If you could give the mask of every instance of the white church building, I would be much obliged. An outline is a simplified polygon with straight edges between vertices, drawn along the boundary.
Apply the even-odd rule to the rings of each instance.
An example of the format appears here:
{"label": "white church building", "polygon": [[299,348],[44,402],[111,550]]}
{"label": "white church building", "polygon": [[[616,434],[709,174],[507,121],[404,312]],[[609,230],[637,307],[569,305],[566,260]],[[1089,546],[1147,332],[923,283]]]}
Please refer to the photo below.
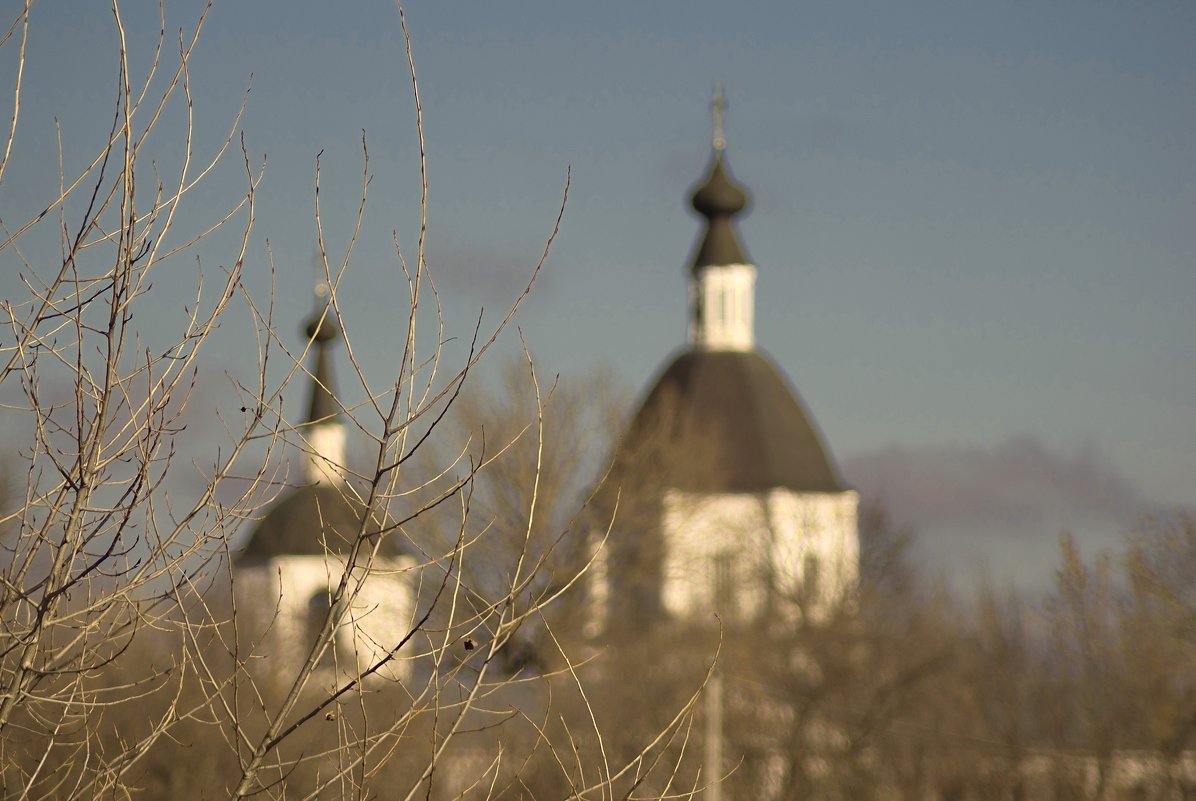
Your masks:
{"label": "white church building", "polygon": [[748,195],[730,176],[722,127],[722,95],[715,98],[715,132],[709,169],[690,199],[704,225],[688,266],[688,341],[652,382],[625,434],[603,493],[608,502],[599,506],[614,519],[594,572],[595,628],[638,627],[646,617],[676,621],[709,620],[715,612],[724,621],[745,622],[788,609],[815,621],[838,602],[849,599],[858,579],[858,494],[844,484],[808,411],[776,365],[757,347],[754,328],[757,270],[741,244],[735,221],[748,205]]}
{"label": "white church building", "polygon": [[[741,243],[735,222],[748,206],[748,195],[730,175],[722,132],[722,102],[716,96],[714,144],[707,173],[692,193],[690,202],[704,224],[688,266],[688,342],[659,372],[626,430],[596,505],[607,518],[598,525],[599,554],[589,574],[588,636],[619,629],[640,630],[645,622],[708,622],[715,613],[726,623],[745,623],[787,613],[815,623],[839,602],[849,601],[858,579],[858,494],[844,484],[809,413],[778,367],[757,346],[754,328],[757,270]],[[263,639],[259,651],[283,671],[304,658],[330,619],[337,628],[324,662],[342,672],[361,671],[385,655],[408,631],[416,601],[412,554],[382,551],[369,569],[346,578],[354,599],[333,610],[332,597],[344,577],[345,555],[356,540],[380,529],[379,520],[362,520],[363,510],[343,475],[345,432],[332,384],[330,349],[339,332],[326,314],[306,328],[314,358],[307,422],[302,427],[303,480],[280,496],[256,526],[234,565],[235,590],[240,607],[256,610]],[[409,669],[409,663],[396,659],[387,674]]]}
{"label": "white church building", "polygon": [[[234,561],[234,592],[239,609],[249,613],[250,638],[267,674],[283,682],[292,679],[326,626],[333,626],[333,636],[318,663],[317,678],[355,677],[385,659],[377,678],[402,678],[410,673],[410,662],[404,658],[385,658],[409,633],[415,605],[413,574],[416,558],[394,548],[395,537],[387,538],[367,567],[358,567],[345,576],[348,552],[360,538],[367,554],[381,527],[379,521],[366,517],[364,506],[344,477],[346,432],[333,388],[330,350],[339,333],[330,313],[314,319],[305,329],[314,357],[306,422],[298,428],[302,463],[301,479],[273,502]],[[332,603],[343,580],[342,603]]]}

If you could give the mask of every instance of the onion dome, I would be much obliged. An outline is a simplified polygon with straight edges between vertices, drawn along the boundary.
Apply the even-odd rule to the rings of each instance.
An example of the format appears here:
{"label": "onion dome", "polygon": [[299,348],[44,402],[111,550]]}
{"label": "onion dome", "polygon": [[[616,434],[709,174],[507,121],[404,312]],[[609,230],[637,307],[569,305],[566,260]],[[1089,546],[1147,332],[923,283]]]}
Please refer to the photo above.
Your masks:
{"label": "onion dome", "polygon": [[304,331],[308,339],[312,340],[315,351],[315,364],[312,373],[313,378],[306,422],[310,424],[333,422],[339,417],[340,409],[333,395],[330,344],[340,333],[334,316],[329,309],[322,315],[316,315],[306,325]]}
{"label": "onion dome", "polygon": [[745,210],[749,203],[748,193],[734,181],[730,174],[723,151],[715,148],[708,175],[705,180],[691,192],[691,206],[706,219],[705,230],[691,264],[691,270],[695,273],[708,266],[721,266],[750,263],[735,231],[734,218]]}
{"label": "onion dome", "polygon": [[731,179],[723,163],[722,151],[716,151],[708,178],[694,190],[691,196],[691,203],[694,209],[707,218],[719,216],[732,217],[743,211],[747,207],[748,197],[746,191]]}
{"label": "onion dome", "polygon": [[632,422],[615,464],[621,481],[651,478],[669,487],[689,492],[716,493],[760,492],[780,488],[798,492],[840,492],[846,489],[826,450],[823,441],[801,401],[771,361],[758,351],[724,351],[686,350],[675,358],[658,377]]}

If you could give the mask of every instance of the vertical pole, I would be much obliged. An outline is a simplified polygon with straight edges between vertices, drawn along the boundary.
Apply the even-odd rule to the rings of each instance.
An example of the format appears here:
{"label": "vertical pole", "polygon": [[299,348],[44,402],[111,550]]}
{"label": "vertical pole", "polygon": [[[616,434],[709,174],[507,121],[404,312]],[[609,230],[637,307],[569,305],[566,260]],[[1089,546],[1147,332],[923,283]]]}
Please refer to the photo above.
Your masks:
{"label": "vertical pole", "polygon": [[723,681],[720,669],[716,666],[707,684],[705,700],[705,739],[704,770],[706,787],[705,792],[705,801],[724,801],[721,782],[723,771]]}

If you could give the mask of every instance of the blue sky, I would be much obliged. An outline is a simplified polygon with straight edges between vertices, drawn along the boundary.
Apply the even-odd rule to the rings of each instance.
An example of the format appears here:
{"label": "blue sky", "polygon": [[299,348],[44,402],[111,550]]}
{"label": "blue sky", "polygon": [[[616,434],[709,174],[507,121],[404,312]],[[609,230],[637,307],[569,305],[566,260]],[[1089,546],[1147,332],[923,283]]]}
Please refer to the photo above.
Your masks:
{"label": "blue sky", "polygon": [[[544,278],[519,321],[542,369],[572,374],[606,363],[633,388],[641,388],[684,337],[684,267],[698,228],[685,200],[710,150],[709,96],[715,79],[727,86],[729,163],[755,199],[740,232],[759,269],[758,338],[801,392],[851,481],[879,494],[924,535],[928,556],[955,570],[985,563],[1003,575],[1048,576],[1057,533],[1068,528],[1099,546],[1144,512],[1193,503],[1196,493],[1196,229],[1196,7],[1189,2],[593,3],[412,2],[407,9],[426,117],[431,195],[428,255],[443,291],[450,326],[464,332],[481,306],[496,315],[539,256],[571,167],[569,207]],[[241,123],[251,156],[269,158],[249,257],[262,289],[267,239],[279,272],[279,302],[296,319],[309,308],[314,247],[312,183],[316,154],[323,150],[321,198],[329,240],[344,247],[361,181],[361,131],[368,135],[372,181],[364,231],[345,290],[368,368],[381,378],[393,356],[394,309],[403,297],[390,241],[415,245],[418,191],[413,110],[396,11],[387,3],[216,2],[191,71],[199,153],[218,148],[253,73],[248,107]],[[36,3],[33,10],[16,154],[0,189],[0,217],[8,227],[37,211],[56,184],[55,117],[61,121],[67,168],[83,164],[109,125],[116,64],[112,13],[100,4]],[[215,219],[244,183],[235,151],[187,207],[197,221]],[[122,5],[134,73],[146,68],[158,26],[156,3]],[[148,324],[171,319],[193,279],[190,261],[163,275]],[[165,172],[178,160],[177,111],[152,145]],[[167,31],[194,27],[198,4],[167,2]],[[0,289],[10,298],[20,294],[12,253],[0,254]],[[214,371],[243,369],[236,348],[224,348],[208,365]],[[199,248],[208,265],[228,258],[228,243],[217,238]],[[992,516],[992,496],[1036,512]],[[57,253],[52,240],[29,239],[26,257]],[[0,49],[4,86],[11,85],[15,48]],[[936,490],[918,494],[910,475]]]}

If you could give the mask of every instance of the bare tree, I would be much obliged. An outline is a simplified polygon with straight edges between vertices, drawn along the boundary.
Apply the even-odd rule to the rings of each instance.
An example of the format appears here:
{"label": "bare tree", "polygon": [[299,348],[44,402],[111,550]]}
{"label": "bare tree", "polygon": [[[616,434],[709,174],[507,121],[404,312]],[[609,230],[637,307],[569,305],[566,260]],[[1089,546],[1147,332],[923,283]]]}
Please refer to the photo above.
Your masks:
{"label": "bare tree", "polygon": [[[620,783],[629,784],[686,725],[692,699],[618,762],[576,742],[603,739],[593,714],[564,723],[554,716],[554,692],[590,702],[576,659],[545,624],[541,611],[575,586],[577,574],[544,576],[549,564],[536,544],[565,518],[541,509],[548,482],[544,392],[529,361],[529,426],[451,457],[433,480],[416,483],[415,458],[435,442],[474,370],[531,291],[561,222],[558,216],[525,287],[496,326],[474,328],[467,353],[453,365],[441,347],[447,336],[424,255],[428,220],[423,108],[403,8],[399,5],[421,165],[419,238],[411,255],[394,248],[395,292],[407,301],[397,373],[378,383],[363,368],[352,315],[338,290],[351,264],[369,194],[369,152],[362,138],[362,181],[353,233],[335,248],[322,226],[319,158],[314,179],[315,227],[327,297],[320,321],[300,349],[289,349],[271,298],[253,294],[245,277],[264,162],[247,147],[237,110],[210,156],[200,158],[190,99],[190,68],[209,10],[206,6],[171,45],[163,3],[159,39],[151,44],[129,40],[119,2],[110,6],[119,77],[110,129],[82,170],[70,174],[60,159],[60,180],[41,210],[6,228],[0,251],[22,264],[26,296],[3,302],[4,345],[0,386],[28,436],[16,454],[25,479],[19,502],[4,511],[4,562],[0,595],[0,777],[6,795],[25,798],[182,796],[366,797],[384,785],[389,797],[498,795],[506,788],[529,787],[533,771],[578,796],[606,797]],[[294,480],[281,467],[282,450],[314,448],[281,404],[285,388],[320,379],[303,366],[321,325],[333,323],[344,333],[352,390],[334,402],[369,455],[363,467],[342,465],[344,502],[358,510],[312,638],[279,680],[267,685],[253,669],[263,645],[242,635],[243,612],[230,588],[232,539]],[[321,666],[350,622],[340,610],[354,607],[391,541],[418,537],[417,523],[432,510],[453,510],[453,537],[421,544],[424,559],[407,569],[422,586],[421,606],[406,630],[356,669],[329,682]],[[179,453],[188,451],[185,415],[204,377],[198,368],[220,325],[235,325],[235,311],[249,320],[258,351],[255,379],[237,384],[240,413],[220,419],[228,438],[202,466],[202,487],[191,498],[170,488]],[[158,271],[199,255],[200,242],[233,242],[215,281],[201,268],[173,335],[151,330],[141,314]],[[499,654],[530,620],[559,651],[554,670],[540,676],[529,694],[527,677],[503,671]],[[212,223],[197,223],[188,204],[197,186],[226,158],[241,163],[245,188]],[[34,16],[27,1],[0,45],[19,48],[10,128],[0,166],[0,182],[17,139],[25,47]],[[148,144],[168,109],[180,110],[187,123],[167,162],[148,163]],[[478,479],[501,453],[516,455],[523,491],[506,495],[507,481],[483,488]],[[485,585],[464,566],[486,550],[495,538],[507,564],[500,582]],[[26,260],[21,244],[51,225],[61,258]],[[496,726],[514,727],[529,747],[513,757],[494,745]],[[388,678],[387,666],[403,658],[420,663],[407,679]],[[470,731],[491,730],[481,750],[471,747]],[[149,52],[147,71],[135,75],[129,64]]]}
{"label": "bare tree", "polygon": [[1053,699],[1038,710],[1048,715],[1049,730],[1057,744],[1094,766],[1087,781],[1075,781],[1087,798],[1119,798],[1131,791],[1144,798],[1183,798],[1196,786],[1192,755],[1196,739],[1196,686],[1192,681],[1196,642],[1192,635],[1192,620],[1196,610],[1191,589],[1196,585],[1196,531],[1190,514],[1179,513],[1169,518],[1149,520],[1129,536],[1123,554],[1102,554],[1086,562],[1071,537],[1064,537],[1058,586],[1047,607],[1055,649],[1050,665]]}

